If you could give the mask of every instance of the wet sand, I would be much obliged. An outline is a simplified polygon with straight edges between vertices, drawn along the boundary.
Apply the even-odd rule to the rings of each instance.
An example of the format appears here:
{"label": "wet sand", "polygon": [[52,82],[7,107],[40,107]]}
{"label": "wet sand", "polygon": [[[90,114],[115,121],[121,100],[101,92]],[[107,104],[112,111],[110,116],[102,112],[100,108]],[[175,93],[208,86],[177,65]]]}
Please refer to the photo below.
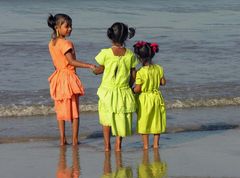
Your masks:
{"label": "wet sand", "polygon": [[117,154],[113,151],[107,154],[102,151],[102,141],[98,139],[87,142],[75,147],[70,146],[62,147],[57,146],[56,141],[43,141],[22,143],[4,144],[0,144],[0,167],[1,177],[6,178],[29,178],[58,177],[63,178],[63,175],[68,175],[73,174],[77,177],[88,178],[109,177],[118,175],[120,177],[149,177],[155,174],[159,177],[239,177],[240,173],[239,164],[240,166],[240,144],[239,140],[240,130],[235,128],[235,130],[215,131],[171,134],[167,134],[162,137],[162,147],[158,150],[149,149],[146,153],[139,148],[130,145],[138,139],[136,135],[128,139],[123,144],[124,148],[122,152]]}
{"label": "wet sand", "polygon": [[[5,178],[42,178],[57,177],[61,178],[74,176],[84,178],[117,177],[128,177],[132,178],[149,177],[172,177],[176,178],[191,177],[197,178],[204,177],[240,177],[240,143],[239,138],[240,134],[239,123],[239,108],[218,108],[194,110],[178,110],[169,112],[169,125],[170,129],[167,134],[162,135],[160,143],[160,149],[156,150],[150,149],[146,152],[142,152],[141,138],[136,134],[123,140],[123,149],[121,153],[116,154],[113,150],[106,154],[103,150],[103,141],[101,133],[101,128],[98,124],[97,119],[97,113],[83,113],[81,122],[80,133],[80,138],[81,144],[75,148],[70,145],[63,147],[58,147],[58,133],[54,116],[19,118],[1,118],[0,135],[0,177]],[[199,120],[197,125],[194,121],[191,123],[186,120],[191,117]],[[219,120],[219,123],[213,121],[217,116]],[[177,119],[181,119],[181,124],[177,123]],[[111,139],[112,145],[114,144],[114,138]],[[206,114],[209,118],[204,118]],[[227,120],[232,122],[227,123]]]}

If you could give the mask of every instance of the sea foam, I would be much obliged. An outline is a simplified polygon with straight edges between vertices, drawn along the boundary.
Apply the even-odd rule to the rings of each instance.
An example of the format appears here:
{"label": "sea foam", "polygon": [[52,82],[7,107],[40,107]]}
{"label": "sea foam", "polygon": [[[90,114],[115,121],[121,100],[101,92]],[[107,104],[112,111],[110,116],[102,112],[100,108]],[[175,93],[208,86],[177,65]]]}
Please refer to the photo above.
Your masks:
{"label": "sea foam", "polygon": [[[166,101],[166,108],[169,109],[181,109],[188,108],[207,107],[211,107],[232,106],[236,106],[240,105],[240,97],[236,97],[232,98],[220,98],[200,99],[192,99],[182,100]],[[0,105],[0,117],[14,117],[27,116],[48,115],[54,114],[54,108],[53,106],[45,105],[17,105],[13,104],[6,106]],[[85,105],[80,105],[80,112],[94,112],[98,111],[98,107],[97,104],[83,104]]]}

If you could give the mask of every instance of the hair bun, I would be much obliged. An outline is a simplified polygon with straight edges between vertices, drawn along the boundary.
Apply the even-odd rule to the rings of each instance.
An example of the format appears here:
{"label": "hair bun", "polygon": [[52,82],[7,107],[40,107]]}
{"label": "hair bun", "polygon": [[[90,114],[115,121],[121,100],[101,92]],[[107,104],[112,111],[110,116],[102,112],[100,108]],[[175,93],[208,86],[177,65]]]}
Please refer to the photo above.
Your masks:
{"label": "hair bun", "polygon": [[128,35],[130,40],[133,36],[134,38],[135,33],[135,29],[131,27],[129,29],[129,34]]}
{"label": "hair bun", "polygon": [[109,36],[109,39],[112,39],[114,34],[112,27],[110,27],[109,29],[108,27],[107,34],[108,38]]}
{"label": "hair bun", "polygon": [[54,29],[56,24],[54,23],[56,23],[55,20],[54,16],[51,14],[50,14],[47,21],[49,27],[53,29]]}

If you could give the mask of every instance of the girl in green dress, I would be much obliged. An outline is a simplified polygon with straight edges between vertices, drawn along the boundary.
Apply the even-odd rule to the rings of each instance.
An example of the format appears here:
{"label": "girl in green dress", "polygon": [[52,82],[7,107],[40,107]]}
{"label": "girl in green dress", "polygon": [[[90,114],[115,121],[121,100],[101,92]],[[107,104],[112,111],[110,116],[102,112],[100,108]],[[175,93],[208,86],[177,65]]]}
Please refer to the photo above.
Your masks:
{"label": "girl in green dress", "polygon": [[122,137],[128,136],[132,134],[132,113],[136,111],[135,100],[134,95],[131,89],[132,84],[135,77],[135,67],[137,64],[137,60],[134,53],[130,50],[125,47],[125,42],[127,38],[131,38],[135,35],[135,30],[120,22],[115,22],[107,31],[107,35],[111,42],[111,47],[106,49],[102,49],[99,53],[95,58],[99,66],[95,68],[94,73],[97,74],[103,74],[101,83],[98,89],[97,94],[99,97],[98,107],[99,113],[99,119],[100,123],[103,127],[103,133],[104,139],[105,151],[109,151],[111,149],[110,140],[110,130],[112,133],[112,135],[116,136],[115,151],[121,151]]}
{"label": "girl in green dress", "polygon": [[163,68],[159,65],[153,64],[152,59],[158,51],[158,44],[154,43],[150,43],[141,41],[142,42],[137,42],[134,46],[134,51],[136,55],[142,64],[142,67],[137,71],[134,92],[139,94],[137,98],[137,103],[138,107],[137,112],[137,132],[142,134],[143,144],[143,149],[148,149],[149,141],[149,134],[153,134],[154,138],[153,147],[158,149],[159,145],[160,133],[165,132],[166,126],[166,111],[165,107],[164,100],[160,91],[159,90],[160,85],[165,85],[166,81],[164,77]]}

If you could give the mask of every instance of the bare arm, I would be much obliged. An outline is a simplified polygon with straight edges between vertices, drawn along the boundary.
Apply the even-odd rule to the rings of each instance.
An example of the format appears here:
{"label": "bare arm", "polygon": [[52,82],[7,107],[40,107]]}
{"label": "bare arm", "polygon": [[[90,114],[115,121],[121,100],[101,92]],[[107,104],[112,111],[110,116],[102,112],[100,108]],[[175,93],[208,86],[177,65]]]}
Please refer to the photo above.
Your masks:
{"label": "bare arm", "polygon": [[73,56],[72,51],[73,50],[70,50],[66,52],[65,55],[66,56],[68,61],[70,65],[81,68],[89,68],[94,69],[96,66],[93,64],[86,63],[78,60]]}
{"label": "bare arm", "polygon": [[104,71],[104,66],[100,65],[101,66],[96,66],[94,70],[93,71],[94,74],[97,75],[102,74]]}
{"label": "bare arm", "polygon": [[132,87],[135,81],[136,77],[136,69],[135,68],[131,68],[130,75],[130,83],[129,81],[130,87]]}
{"label": "bare arm", "polygon": [[141,85],[140,84],[136,84],[134,88],[134,93],[141,93]]}
{"label": "bare arm", "polygon": [[166,80],[164,76],[160,79],[160,85],[164,85],[162,86],[166,85]]}

